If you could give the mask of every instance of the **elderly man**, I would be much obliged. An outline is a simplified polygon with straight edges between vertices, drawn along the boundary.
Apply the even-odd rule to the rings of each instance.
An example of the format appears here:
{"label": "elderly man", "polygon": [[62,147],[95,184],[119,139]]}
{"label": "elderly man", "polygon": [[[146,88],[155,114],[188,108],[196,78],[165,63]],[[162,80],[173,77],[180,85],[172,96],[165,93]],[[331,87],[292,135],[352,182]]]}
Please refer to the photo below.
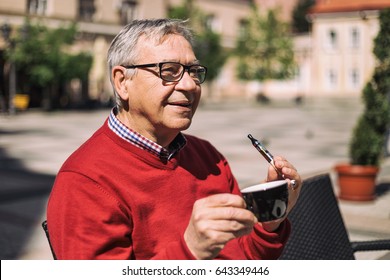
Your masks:
{"label": "elderly man", "polygon": [[[201,96],[201,84],[205,81],[207,70],[197,59],[193,51],[191,34],[184,21],[168,19],[134,21],[125,27],[114,39],[108,51],[108,62],[117,105],[113,109],[106,122],[91,138],[72,154],[60,169],[48,203],[47,219],[53,247],[58,259],[273,259],[278,257],[289,236],[290,224],[286,218],[264,224],[259,223],[251,212],[247,210],[238,185],[225,158],[207,141],[181,133],[190,126]],[[290,209],[295,204],[301,183],[301,179],[295,168],[282,157],[275,157],[275,165],[287,180],[297,180],[298,190],[290,191]],[[269,167],[267,181],[281,179],[275,169]]]}

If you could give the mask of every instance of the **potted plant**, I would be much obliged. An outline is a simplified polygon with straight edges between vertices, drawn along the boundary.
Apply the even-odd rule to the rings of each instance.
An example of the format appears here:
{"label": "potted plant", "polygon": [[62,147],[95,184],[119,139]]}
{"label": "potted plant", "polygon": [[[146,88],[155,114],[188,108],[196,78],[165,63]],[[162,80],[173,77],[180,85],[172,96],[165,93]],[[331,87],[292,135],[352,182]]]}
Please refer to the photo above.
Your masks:
{"label": "potted plant", "polygon": [[357,123],[354,128],[349,148],[350,164],[342,164],[336,165],[335,170],[338,177],[339,195],[341,199],[360,201],[366,201],[375,199],[375,191],[376,179],[384,153],[390,121],[390,52],[388,49],[388,43],[390,40],[390,9],[380,11],[380,30],[375,40],[374,53],[377,59],[378,64],[374,70],[373,76],[363,89],[363,94],[364,110]]}

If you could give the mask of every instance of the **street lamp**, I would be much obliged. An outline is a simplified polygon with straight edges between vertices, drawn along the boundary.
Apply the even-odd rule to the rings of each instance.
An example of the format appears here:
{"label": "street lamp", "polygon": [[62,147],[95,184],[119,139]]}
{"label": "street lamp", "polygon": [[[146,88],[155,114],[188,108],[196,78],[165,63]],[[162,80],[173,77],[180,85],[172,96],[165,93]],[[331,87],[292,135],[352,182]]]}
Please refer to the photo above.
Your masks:
{"label": "street lamp", "polygon": [[[8,61],[9,63],[9,112],[11,115],[15,113],[14,99],[16,94],[16,76],[15,65],[12,59]],[[2,36],[12,50],[14,47],[14,42],[11,38],[11,27],[8,23],[4,23],[1,27]]]}

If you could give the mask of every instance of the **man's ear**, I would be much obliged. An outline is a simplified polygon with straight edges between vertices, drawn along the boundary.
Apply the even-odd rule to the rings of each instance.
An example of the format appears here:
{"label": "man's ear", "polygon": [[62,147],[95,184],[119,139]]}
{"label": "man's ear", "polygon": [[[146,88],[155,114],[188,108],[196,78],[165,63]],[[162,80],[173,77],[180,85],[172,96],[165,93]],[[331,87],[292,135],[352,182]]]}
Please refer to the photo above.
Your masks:
{"label": "man's ear", "polygon": [[129,97],[128,90],[127,92],[126,85],[126,77],[125,73],[126,69],[120,66],[114,66],[112,70],[112,77],[115,89],[117,93],[118,93],[122,100],[127,101]]}

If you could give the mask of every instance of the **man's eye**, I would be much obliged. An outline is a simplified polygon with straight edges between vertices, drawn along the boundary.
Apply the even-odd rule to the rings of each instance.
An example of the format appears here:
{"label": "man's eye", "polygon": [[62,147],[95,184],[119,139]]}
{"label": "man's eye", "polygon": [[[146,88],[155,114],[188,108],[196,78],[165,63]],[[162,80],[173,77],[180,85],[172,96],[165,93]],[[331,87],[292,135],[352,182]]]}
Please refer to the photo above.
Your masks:
{"label": "man's eye", "polygon": [[206,70],[202,67],[192,67],[190,70],[190,72],[195,73],[204,73],[205,71]]}
{"label": "man's eye", "polygon": [[177,68],[173,67],[167,67],[162,70],[165,72],[175,73],[179,70]]}

